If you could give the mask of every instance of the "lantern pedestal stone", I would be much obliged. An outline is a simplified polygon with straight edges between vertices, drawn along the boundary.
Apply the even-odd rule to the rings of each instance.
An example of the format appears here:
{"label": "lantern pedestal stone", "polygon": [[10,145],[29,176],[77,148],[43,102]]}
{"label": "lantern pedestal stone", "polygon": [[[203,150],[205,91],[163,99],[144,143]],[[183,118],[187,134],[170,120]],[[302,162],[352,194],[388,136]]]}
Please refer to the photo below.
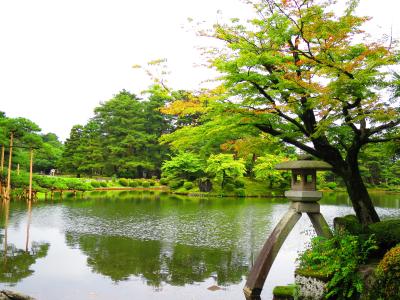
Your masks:
{"label": "lantern pedestal stone", "polygon": [[291,202],[288,210],[276,226],[265,243],[258,256],[253,267],[251,269],[244,288],[244,293],[247,300],[260,299],[261,292],[270,269],[281,247],[289,234],[304,212],[308,215],[317,234],[328,238],[333,237],[326,220],[320,212],[320,206],[317,201],[321,199],[323,193],[316,191],[316,170],[326,170],[332,167],[324,162],[308,161],[297,161],[279,164],[276,168],[286,170],[292,170],[292,189],[285,192],[285,195]]}

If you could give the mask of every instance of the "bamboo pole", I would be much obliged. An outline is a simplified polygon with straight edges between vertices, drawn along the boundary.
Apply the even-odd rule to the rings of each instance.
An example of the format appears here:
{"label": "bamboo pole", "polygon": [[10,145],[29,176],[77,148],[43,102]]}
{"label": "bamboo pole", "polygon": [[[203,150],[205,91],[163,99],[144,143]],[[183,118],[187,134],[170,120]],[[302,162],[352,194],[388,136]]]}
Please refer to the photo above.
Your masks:
{"label": "bamboo pole", "polygon": [[4,168],[4,161],[5,147],[6,146],[2,145],[1,156],[1,165],[0,169],[1,167],[1,172],[3,172]]}
{"label": "bamboo pole", "polygon": [[18,162],[17,167],[17,175],[20,175],[20,165]]}
{"label": "bamboo pole", "polygon": [[29,193],[28,198],[29,202],[32,201],[32,182],[33,166],[33,149],[31,149],[30,152],[30,166],[29,183]]}
{"label": "bamboo pole", "polygon": [[3,193],[3,180],[2,175],[3,177],[4,163],[4,159],[5,147],[6,146],[2,145],[1,155],[0,170],[0,198],[2,198],[2,200],[5,196]]}
{"label": "bamboo pole", "polygon": [[7,184],[6,197],[6,201],[10,200],[11,182],[11,174],[12,162],[12,158],[13,140],[14,134],[12,131],[10,134],[10,138],[9,155],[8,169],[7,180]]}

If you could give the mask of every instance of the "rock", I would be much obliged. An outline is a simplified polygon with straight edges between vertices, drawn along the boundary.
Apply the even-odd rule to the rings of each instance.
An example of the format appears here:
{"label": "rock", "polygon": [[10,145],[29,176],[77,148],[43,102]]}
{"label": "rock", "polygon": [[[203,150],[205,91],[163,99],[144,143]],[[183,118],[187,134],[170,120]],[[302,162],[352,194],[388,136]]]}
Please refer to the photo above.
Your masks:
{"label": "rock", "polygon": [[207,288],[207,289],[211,291],[215,291],[223,289],[222,288],[218,286],[214,285],[211,286]]}
{"label": "rock", "polygon": [[345,231],[349,233],[354,235],[358,235],[364,233],[364,230],[362,226],[355,215],[347,215],[343,217],[335,217],[333,223],[334,223],[334,227],[336,231]]}
{"label": "rock", "polygon": [[[0,300],[37,300],[34,298],[29,296],[16,292],[8,290],[4,290],[0,292],[0,295]],[[4,297],[5,298],[1,298],[3,295]]]}

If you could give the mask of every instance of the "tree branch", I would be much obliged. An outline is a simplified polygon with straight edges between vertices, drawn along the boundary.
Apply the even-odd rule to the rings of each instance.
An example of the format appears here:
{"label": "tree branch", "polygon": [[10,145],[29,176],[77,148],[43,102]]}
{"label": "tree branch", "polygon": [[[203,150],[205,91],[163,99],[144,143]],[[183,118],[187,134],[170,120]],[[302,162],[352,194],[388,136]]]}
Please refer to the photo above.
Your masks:
{"label": "tree branch", "polygon": [[279,109],[278,109],[274,100],[268,93],[266,93],[264,89],[258,84],[254,82],[250,81],[249,81],[264,97],[268,99],[268,101],[272,104],[273,108],[279,116],[296,126],[301,132],[307,136],[311,136],[310,135],[302,125],[294,119],[290,117],[285,114]]}
{"label": "tree branch", "polygon": [[365,145],[367,143],[376,143],[387,142],[391,141],[400,140],[400,136],[394,136],[396,137],[384,138],[370,139],[366,139]]}
{"label": "tree branch", "polygon": [[318,152],[314,149],[292,138],[284,136],[284,133],[275,129],[273,129],[271,125],[265,124],[252,124],[256,127],[262,131],[276,137],[279,137],[285,142],[295,146],[304,151],[310,154],[320,158],[320,156]]}
{"label": "tree branch", "polygon": [[400,124],[400,118],[399,120],[393,121],[390,122],[379,126],[374,128],[369,129],[367,132],[367,137],[369,137],[386,129],[389,129],[394,127]]}

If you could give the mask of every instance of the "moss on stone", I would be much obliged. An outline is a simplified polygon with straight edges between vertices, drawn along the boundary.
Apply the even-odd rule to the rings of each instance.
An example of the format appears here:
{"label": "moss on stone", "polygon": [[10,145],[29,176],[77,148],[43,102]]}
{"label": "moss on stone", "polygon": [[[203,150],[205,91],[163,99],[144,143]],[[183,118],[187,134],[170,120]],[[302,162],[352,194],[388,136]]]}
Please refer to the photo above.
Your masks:
{"label": "moss on stone", "polygon": [[347,215],[343,217],[338,217],[334,218],[334,226],[335,230],[340,231],[345,231],[353,235],[358,235],[364,233],[364,231],[363,227],[355,215]]}
{"label": "moss on stone", "polygon": [[273,290],[273,295],[276,297],[287,299],[293,299],[295,292],[296,286],[294,285],[289,285],[285,286],[276,286]]}
{"label": "moss on stone", "polygon": [[387,250],[393,247],[400,242],[400,219],[390,219],[388,220],[384,220],[380,222],[375,223],[368,226],[370,233],[374,234],[377,241],[382,250]]}

